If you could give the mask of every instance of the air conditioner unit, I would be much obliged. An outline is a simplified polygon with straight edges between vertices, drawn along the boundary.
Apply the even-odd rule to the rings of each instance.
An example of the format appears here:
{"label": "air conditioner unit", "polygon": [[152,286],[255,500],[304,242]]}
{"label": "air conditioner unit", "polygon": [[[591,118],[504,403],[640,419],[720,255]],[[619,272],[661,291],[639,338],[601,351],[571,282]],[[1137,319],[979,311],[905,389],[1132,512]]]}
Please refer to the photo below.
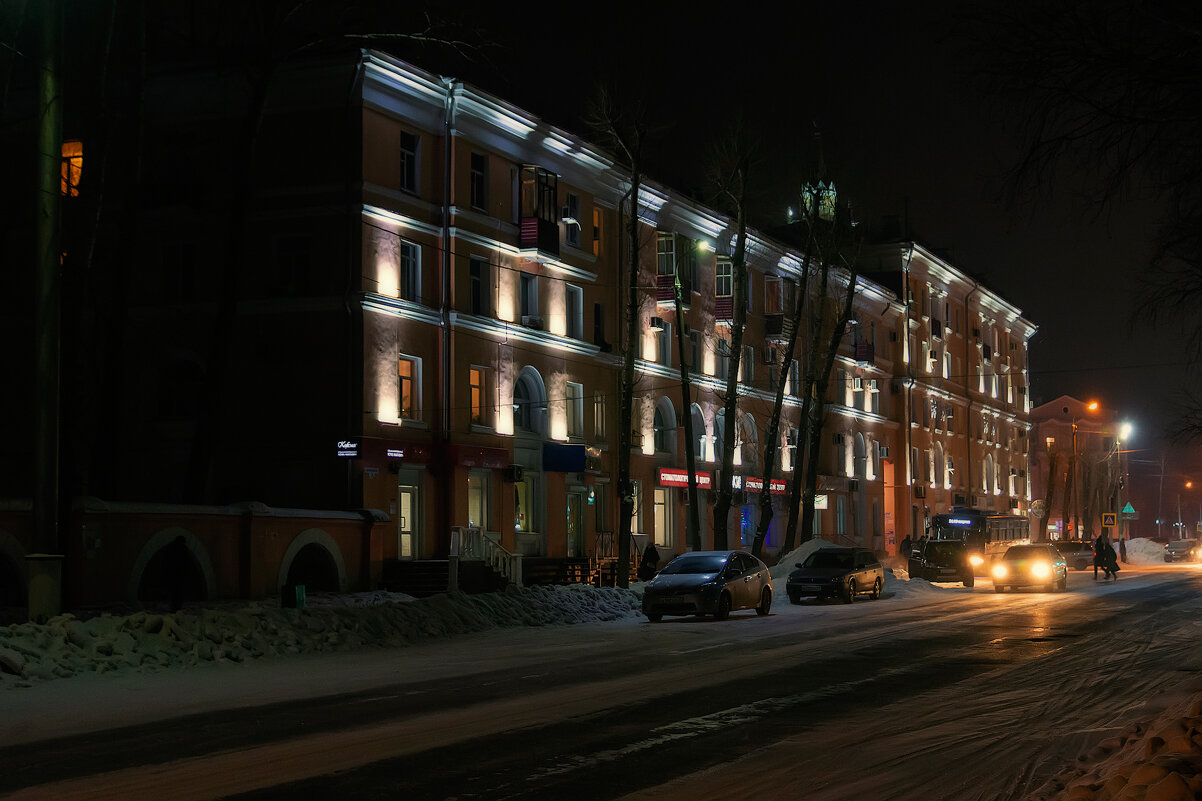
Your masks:
{"label": "air conditioner unit", "polygon": [[541,317],[534,315],[523,315],[521,319],[523,326],[536,330],[542,330],[543,327]]}
{"label": "air conditioner unit", "polygon": [[915,498],[922,499],[926,497],[926,486],[919,484],[914,484],[913,487],[913,493]]}
{"label": "air conditioner unit", "polygon": [[853,377],[853,390],[857,391],[861,391],[864,387],[863,386],[863,377]]}
{"label": "air conditioner unit", "polygon": [[651,317],[649,321],[649,329],[655,331],[660,331],[664,330],[664,322],[662,318],[658,317]]}
{"label": "air conditioner unit", "polygon": [[509,464],[503,471],[503,480],[512,483],[523,481],[523,466],[515,464]]}
{"label": "air conditioner unit", "polygon": [[564,206],[561,210],[561,220],[565,223],[579,226],[579,223],[571,212],[570,207]]}

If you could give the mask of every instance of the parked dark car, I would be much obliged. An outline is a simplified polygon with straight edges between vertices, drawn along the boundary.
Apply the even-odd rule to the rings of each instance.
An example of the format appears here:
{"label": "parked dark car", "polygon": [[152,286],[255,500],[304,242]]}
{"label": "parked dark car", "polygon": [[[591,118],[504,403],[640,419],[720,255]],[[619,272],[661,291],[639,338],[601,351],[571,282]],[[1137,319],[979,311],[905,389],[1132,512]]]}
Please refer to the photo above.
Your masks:
{"label": "parked dark car", "polygon": [[995,591],[1000,593],[1009,588],[1016,589],[1020,587],[1036,586],[1048,591],[1062,591],[1067,589],[1067,564],[1058,549],[1047,543],[1011,546],[1002,557],[994,562],[991,568]]}
{"label": "parked dark car", "polygon": [[1197,561],[1202,555],[1202,550],[1199,546],[1199,541],[1195,539],[1184,539],[1169,542],[1165,547],[1164,554],[1164,562],[1169,563],[1179,561]]}
{"label": "parked dark car", "polygon": [[1076,570],[1086,570],[1093,566],[1093,543],[1080,540],[1060,540],[1051,543],[1063,556],[1068,566]]}
{"label": "parked dark car", "polygon": [[966,544],[961,541],[922,538],[913,544],[908,563],[908,571],[911,578],[920,578],[934,582],[962,582],[965,587],[972,588],[975,583],[974,572]]}
{"label": "parked dark car", "polygon": [[786,588],[790,601],[795,604],[800,603],[802,598],[811,597],[821,598],[838,596],[846,603],[852,603],[858,594],[868,593],[874,601],[880,597],[883,586],[883,567],[874,552],[865,548],[843,547],[829,547],[814,551],[802,562],[796,564],[796,569],[788,576]]}
{"label": "parked dark car", "polygon": [[746,551],[698,551],[681,554],[672,559],[644,588],[642,611],[653,622],[659,622],[664,615],[713,615],[717,620],[725,619],[732,610],[755,609],[758,615],[768,615],[772,604],[773,588],[768,568],[763,562]]}

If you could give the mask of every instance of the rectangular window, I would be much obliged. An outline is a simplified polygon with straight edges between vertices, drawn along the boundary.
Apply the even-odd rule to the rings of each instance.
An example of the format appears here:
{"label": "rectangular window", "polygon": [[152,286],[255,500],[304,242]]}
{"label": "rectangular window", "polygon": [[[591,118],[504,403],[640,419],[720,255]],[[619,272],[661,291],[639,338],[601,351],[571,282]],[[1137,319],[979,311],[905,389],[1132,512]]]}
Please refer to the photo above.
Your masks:
{"label": "rectangular window", "polygon": [[487,186],[487,172],[488,160],[486,154],[472,152],[470,156],[470,203],[473,208],[486,211],[488,207]]}
{"label": "rectangular window", "polygon": [[764,310],[765,315],[783,313],[783,289],[781,277],[773,275],[767,275],[764,280],[765,291]]}
{"label": "rectangular window", "polygon": [[733,278],[732,264],[729,260],[719,259],[716,264],[715,294],[719,297],[732,297]]}
{"label": "rectangular window", "polygon": [[592,216],[593,222],[593,252],[594,256],[599,256],[601,236],[601,218],[599,209],[594,208]]}
{"label": "rectangular window", "polygon": [[419,185],[418,178],[418,166],[420,138],[415,134],[403,131],[400,135],[400,189],[412,193],[417,193]]}
{"label": "rectangular window", "polygon": [[563,218],[565,223],[565,237],[568,244],[579,248],[581,239],[580,206],[578,195],[567,192]]}
{"label": "rectangular window", "polygon": [[83,155],[82,141],[64,141],[61,146],[61,171],[60,192],[63,196],[72,197],[78,197],[82,173],[82,163]]}
{"label": "rectangular window", "polygon": [[594,393],[593,416],[594,414],[594,436],[597,441],[604,441],[606,437],[606,399],[604,394],[598,391]]}
{"label": "rectangular window", "polygon": [[418,376],[418,362],[414,359],[402,356],[398,362],[398,415],[400,419],[416,420],[416,384]]}
{"label": "rectangular window", "polygon": [[490,292],[491,282],[488,262],[484,259],[471,257],[469,261],[470,301],[470,312],[475,315],[484,316],[490,316]]}
{"label": "rectangular window", "polygon": [[663,276],[674,276],[676,268],[675,249],[675,235],[669,232],[662,232],[657,233],[657,274]]}
{"label": "rectangular window", "polygon": [[673,329],[672,331],[672,323],[664,321],[663,325],[657,336],[657,360],[659,364],[669,366],[671,365],[672,344]]}
{"label": "rectangular window", "polygon": [[485,413],[485,368],[472,366],[469,370],[469,392],[470,422],[474,425],[485,425],[487,421]]}
{"label": "rectangular window", "polygon": [[416,244],[402,241],[400,245],[400,295],[402,299],[416,302],[420,302],[420,250]]}
{"label": "rectangular window", "polygon": [[740,380],[744,383],[750,385],[754,383],[754,373],[755,351],[754,346],[746,345],[743,348],[743,353],[740,362]]}
{"label": "rectangular window", "polygon": [[566,290],[566,335],[570,338],[579,340],[583,338],[583,291],[581,287],[567,285]]}
{"label": "rectangular window", "polygon": [[530,318],[538,317],[537,276],[527,273],[522,273],[520,277],[520,292],[521,314],[525,325]]}
{"label": "rectangular window", "polygon": [[583,388],[582,384],[571,382],[566,382],[565,397],[567,432],[570,437],[581,437],[583,433]]}
{"label": "rectangular window", "polygon": [[720,336],[716,342],[717,353],[716,366],[716,377],[724,381],[728,378],[729,366],[730,344],[728,339]]}
{"label": "rectangular window", "polygon": [[689,330],[688,335],[691,343],[689,369],[695,372],[700,370],[701,366],[701,343],[700,332],[696,330]]}
{"label": "rectangular window", "polygon": [[[682,290],[689,293],[700,291],[700,279],[697,262],[697,247],[695,241],[684,237],[679,237],[677,248],[677,265],[680,273]],[[683,302],[688,302],[689,298],[685,297]]]}
{"label": "rectangular window", "polygon": [[787,390],[790,395],[796,396],[800,396],[801,386],[799,376],[799,364],[798,360],[792,360],[789,369],[789,385]]}

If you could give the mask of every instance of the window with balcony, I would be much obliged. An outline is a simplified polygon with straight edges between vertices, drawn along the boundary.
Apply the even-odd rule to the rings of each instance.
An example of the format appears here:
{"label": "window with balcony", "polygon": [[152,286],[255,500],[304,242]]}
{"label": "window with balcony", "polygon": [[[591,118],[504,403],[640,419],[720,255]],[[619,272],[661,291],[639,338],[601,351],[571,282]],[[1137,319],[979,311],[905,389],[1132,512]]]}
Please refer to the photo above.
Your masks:
{"label": "window with balcony", "polygon": [[473,209],[488,210],[488,158],[486,154],[472,152],[470,156],[470,168],[469,185],[470,203]]}
{"label": "window with balcony", "polygon": [[526,165],[521,170],[519,193],[519,246],[524,249],[535,249],[553,255],[559,255],[559,238],[558,175],[541,167]]}
{"label": "window with balcony", "polygon": [[416,194],[419,190],[419,174],[418,176],[420,139],[418,135],[403,130],[400,134],[400,190]]}
{"label": "window with balcony", "polygon": [[715,269],[715,316],[720,319],[731,319],[733,315],[733,270],[732,263],[726,259],[717,259]]}

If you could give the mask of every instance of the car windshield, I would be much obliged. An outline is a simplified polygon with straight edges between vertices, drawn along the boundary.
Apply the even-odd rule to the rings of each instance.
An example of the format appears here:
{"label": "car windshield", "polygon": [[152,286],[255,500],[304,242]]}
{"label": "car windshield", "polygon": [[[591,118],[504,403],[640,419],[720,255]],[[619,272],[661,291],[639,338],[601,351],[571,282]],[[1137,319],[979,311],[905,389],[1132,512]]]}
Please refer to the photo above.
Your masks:
{"label": "car windshield", "polygon": [[808,568],[853,568],[853,553],[828,550],[820,550],[811,554],[804,562],[802,566]]}
{"label": "car windshield", "polygon": [[671,561],[661,572],[665,574],[703,574],[720,572],[723,568],[727,558],[725,554],[695,554],[691,555],[681,555]]}
{"label": "car windshield", "polygon": [[942,561],[952,561],[963,557],[965,550],[963,544],[956,542],[944,542],[934,541],[929,544],[924,552],[927,558],[931,560]]}
{"label": "car windshield", "polygon": [[1005,553],[1004,558],[1008,560],[1014,559],[1019,560],[1023,559],[1044,558],[1049,558],[1048,547],[1037,545],[1027,545],[1023,546],[1012,546]]}

